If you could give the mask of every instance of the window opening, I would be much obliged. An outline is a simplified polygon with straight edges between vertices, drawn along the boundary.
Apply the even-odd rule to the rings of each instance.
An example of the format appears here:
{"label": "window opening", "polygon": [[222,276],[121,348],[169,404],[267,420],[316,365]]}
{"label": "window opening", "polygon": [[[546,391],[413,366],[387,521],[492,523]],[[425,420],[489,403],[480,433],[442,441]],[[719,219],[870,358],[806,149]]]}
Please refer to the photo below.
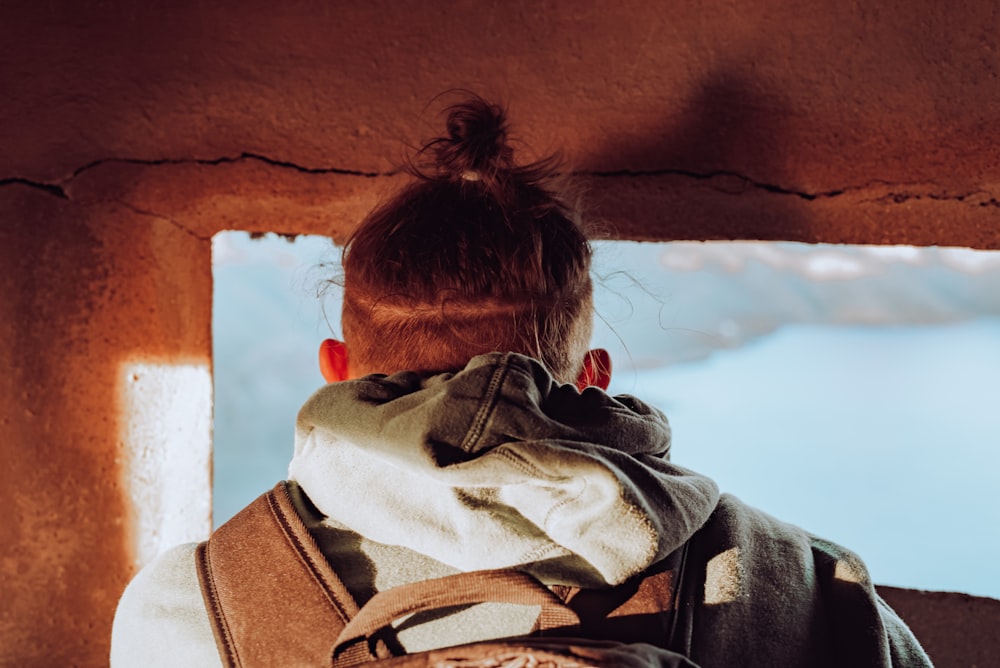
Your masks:
{"label": "window opening", "polygon": [[[593,345],[610,349],[615,366],[611,392],[634,394],[666,412],[674,429],[673,462],[716,478],[723,491],[860,553],[879,584],[1000,596],[990,556],[1000,550],[1000,514],[992,496],[1000,448],[1000,322],[1000,253],[947,248],[865,247],[754,242],[670,243],[600,242],[595,257],[597,319]],[[215,466],[214,516],[216,526],[284,476],[291,454],[295,413],[322,381],[315,359],[319,341],[340,329],[336,290],[320,305],[315,288],[338,266],[339,252],[325,238],[299,237],[294,243],[272,236],[253,241],[246,233],[221,233],[214,238]]]}

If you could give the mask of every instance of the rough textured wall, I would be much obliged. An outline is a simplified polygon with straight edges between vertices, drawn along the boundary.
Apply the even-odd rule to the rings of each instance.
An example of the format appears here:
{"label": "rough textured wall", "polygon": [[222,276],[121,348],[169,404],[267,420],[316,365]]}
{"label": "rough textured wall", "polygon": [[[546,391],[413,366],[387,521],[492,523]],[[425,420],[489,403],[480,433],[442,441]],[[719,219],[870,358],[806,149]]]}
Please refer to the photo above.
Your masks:
{"label": "rough textured wall", "polygon": [[944,668],[948,666],[967,668],[991,666],[996,664],[1000,643],[995,634],[1000,625],[1000,601],[988,598],[941,592],[927,592],[881,586],[877,591],[904,619],[919,639],[937,668]]}
{"label": "rough textured wall", "polygon": [[991,0],[949,4],[925,0],[872,3],[870,8],[851,3],[712,0],[697,3],[597,2],[508,3],[497,0],[328,2],[131,3],[8,2],[1,22],[0,77],[7,100],[0,109],[0,179],[21,179],[79,199],[111,196],[144,210],[185,219],[205,233],[227,227],[346,233],[402,157],[401,147],[438,128],[427,102],[439,91],[462,85],[507,99],[525,141],[540,151],[563,147],[569,168],[581,173],[596,215],[607,222],[607,234],[632,238],[761,238],[1000,247],[997,217],[1000,212],[1000,69],[998,8]]}
{"label": "rough textured wall", "polygon": [[[0,189],[0,380],[0,505],[5,511],[0,527],[0,600],[0,666],[104,665],[106,661],[111,619],[119,595],[138,564],[158,549],[157,536],[172,543],[204,536],[211,527],[208,494],[210,383],[189,382],[190,374],[209,378],[211,285],[210,244],[162,221],[148,220],[119,205],[82,207],[23,186]],[[172,475],[198,487],[194,500],[172,496],[184,492],[183,487],[163,488]],[[186,437],[180,445],[170,435],[175,433]],[[185,410],[184,396],[196,410]]]}
{"label": "rough textured wall", "polygon": [[[198,403],[207,405],[203,373],[210,356],[210,236],[220,229],[327,233],[342,240],[383,191],[398,183],[403,147],[440,129],[431,96],[450,87],[468,87],[508,101],[521,138],[541,154],[560,147],[605,235],[638,239],[758,238],[840,242],[938,244],[1000,249],[1000,69],[998,8],[989,0],[949,5],[928,0],[855,3],[712,0],[668,3],[562,0],[546,3],[408,0],[170,3],[0,0],[0,316],[2,433],[4,507],[0,663],[103,665],[113,603],[136,563],[172,537],[205,524],[203,505],[183,503],[167,481],[184,479],[184,452],[194,482],[208,475]],[[177,450],[178,439],[146,440],[186,428],[195,434],[190,451]],[[996,653],[996,638],[962,637]],[[921,601],[914,609],[925,614],[940,603]],[[966,614],[944,600],[951,620]],[[157,424],[157,406],[171,418]]]}

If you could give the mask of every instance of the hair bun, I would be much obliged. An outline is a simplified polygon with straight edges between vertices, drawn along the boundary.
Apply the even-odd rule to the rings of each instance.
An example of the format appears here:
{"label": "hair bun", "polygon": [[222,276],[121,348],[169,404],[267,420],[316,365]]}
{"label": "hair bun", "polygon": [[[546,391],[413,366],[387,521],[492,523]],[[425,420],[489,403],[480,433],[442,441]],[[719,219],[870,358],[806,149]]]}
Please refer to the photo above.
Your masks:
{"label": "hair bun", "polygon": [[431,142],[427,148],[432,148],[439,172],[447,175],[451,178],[484,183],[488,187],[504,179],[504,173],[514,170],[513,151],[507,143],[508,134],[506,115],[502,106],[489,103],[477,96],[466,101],[449,107],[446,126],[448,136]]}

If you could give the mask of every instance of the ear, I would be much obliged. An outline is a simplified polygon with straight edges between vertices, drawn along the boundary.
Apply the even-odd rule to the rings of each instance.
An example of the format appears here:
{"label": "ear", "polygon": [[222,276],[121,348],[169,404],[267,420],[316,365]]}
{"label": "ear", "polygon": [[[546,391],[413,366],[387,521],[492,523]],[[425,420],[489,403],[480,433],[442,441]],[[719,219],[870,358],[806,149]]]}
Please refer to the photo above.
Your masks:
{"label": "ear", "polygon": [[604,349],[592,349],[585,354],[582,369],[576,383],[577,387],[581,392],[589,386],[595,386],[607,391],[611,377],[611,362],[609,353]]}
{"label": "ear", "polygon": [[348,351],[345,343],[332,339],[326,339],[321,344],[319,351],[319,362],[320,370],[327,383],[340,382],[349,378],[348,367]]}

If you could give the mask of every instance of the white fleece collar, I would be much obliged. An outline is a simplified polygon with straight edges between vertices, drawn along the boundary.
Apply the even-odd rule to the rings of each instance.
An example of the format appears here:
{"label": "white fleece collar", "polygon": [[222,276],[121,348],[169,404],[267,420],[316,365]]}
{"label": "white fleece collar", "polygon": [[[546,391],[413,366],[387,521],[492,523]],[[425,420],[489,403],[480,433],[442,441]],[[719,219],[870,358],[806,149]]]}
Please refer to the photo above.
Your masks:
{"label": "white fleece collar", "polygon": [[322,513],[374,541],[404,546],[463,570],[518,567],[551,582],[590,586],[619,583],[678,548],[706,521],[718,502],[718,487],[709,479],[669,463],[670,429],[663,414],[630,396],[612,397],[593,387],[579,393],[574,386],[557,384],[537,361],[515,354],[494,353],[474,358],[462,372],[425,378],[413,373],[369,377],[322,387],[301,409],[297,421],[295,454],[288,471]]}

